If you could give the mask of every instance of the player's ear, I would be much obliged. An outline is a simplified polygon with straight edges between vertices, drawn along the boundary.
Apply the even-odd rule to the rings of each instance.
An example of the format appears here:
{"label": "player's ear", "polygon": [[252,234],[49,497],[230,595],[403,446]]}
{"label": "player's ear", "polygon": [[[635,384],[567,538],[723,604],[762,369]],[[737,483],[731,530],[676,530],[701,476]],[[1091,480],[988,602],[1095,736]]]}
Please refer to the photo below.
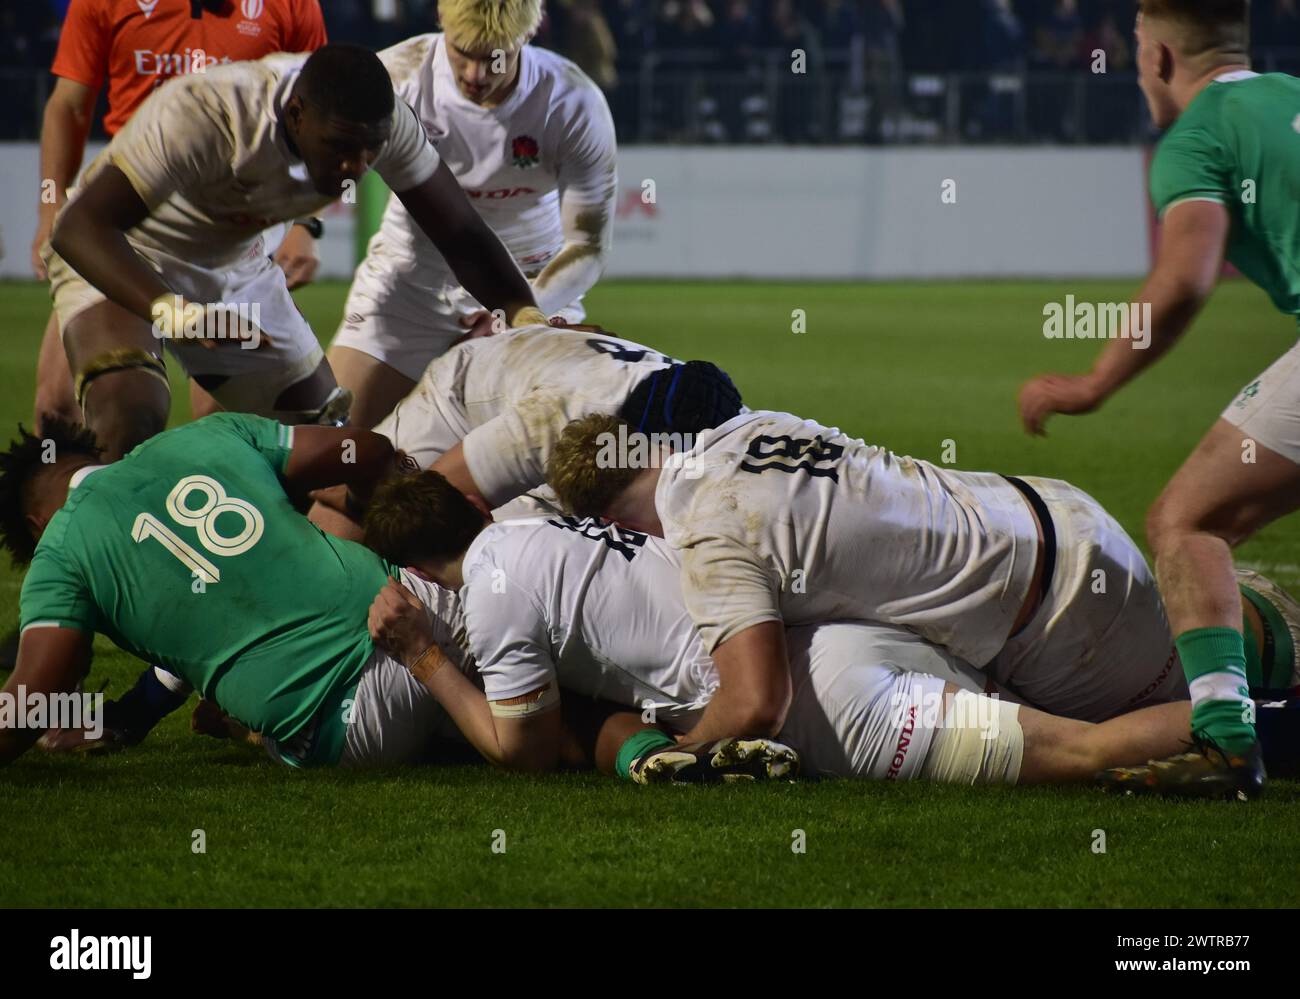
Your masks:
{"label": "player's ear", "polygon": [[31,512],[27,512],[24,516],[29,531],[34,541],[39,541],[48,523],[49,517]]}
{"label": "player's ear", "polygon": [[1158,52],[1159,63],[1158,70],[1158,77],[1162,83],[1168,84],[1173,80],[1175,62],[1173,50],[1165,42],[1160,42]]}
{"label": "player's ear", "polygon": [[301,97],[297,93],[292,93],[284,105],[285,117],[292,125],[295,130],[301,127],[304,114],[304,103]]}

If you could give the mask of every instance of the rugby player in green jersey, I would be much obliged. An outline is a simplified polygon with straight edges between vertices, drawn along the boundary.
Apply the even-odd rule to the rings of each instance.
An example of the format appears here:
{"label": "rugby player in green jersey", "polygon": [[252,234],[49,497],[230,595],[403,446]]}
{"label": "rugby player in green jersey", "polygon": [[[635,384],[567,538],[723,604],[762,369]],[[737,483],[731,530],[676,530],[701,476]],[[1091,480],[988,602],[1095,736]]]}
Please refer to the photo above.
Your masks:
{"label": "rugby player in green jersey", "polygon": [[[100,450],[87,430],[50,424],[41,439],[25,433],[0,456],[0,541],[18,564],[30,564],[20,599],[21,636],[17,666],[0,695],[12,704],[74,691],[87,672],[95,632],[157,667],[147,670],[127,697],[135,739],[195,689],[243,728],[255,732],[274,758],[290,765],[387,765],[420,760],[434,739],[464,740],[426,684],[469,665],[456,637],[462,629],[460,606],[454,594],[386,561],[366,547],[325,534],[298,512],[309,491],[342,484],[365,499],[374,485],[403,466],[404,456],[381,435],[357,429],[284,426],[257,416],[221,413],[153,437],[114,464],[100,465]],[[670,738],[646,742],[647,726],[638,714],[591,700],[564,716],[560,763],[583,768],[600,759],[607,771],[627,744],[638,748],[636,764],[663,781],[710,781],[745,772],[745,762],[704,755],[686,760]],[[424,608],[418,648],[403,640],[415,632],[388,630],[389,648],[376,647],[367,624],[372,607],[393,590],[388,580],[401,581],[405,598]],[[44,727],[0,720],[0,764],[10,762],[39,738]],[[80,732],[65,728],[62,749],[78,745]]]}
{"label": "rugby player in green jersey", "polygon": [[[1300,78],[1250,72],[1248,52],[1249,0],[1143,0],[1137,24],[1140,83],[1156,125],[1167,130],[1151,164],[1151,194],[1164,225],[1155,267],[1135,301],[1150,305],[1149,349],[1134,349],[1135,340],[1112,339],[1087,375],[1042,375],[1023,386],[1019,402],[1022,419],[1029,432],[1039,434],[1051,413],[1089,413],[1174,346],[1212,293],[1226,259],[1268,293],[1282,313],[1300,314]],[[1157,575],[1193,698],[1192,751],[1139,768],[1108,772],[1100,778],[1105,785],[1125,790],[1192,796],[1255,797],[1266,783],[1246,681],[1247,663],[1261,654],[1258,644],[1243,642],[1243,615],[1263,622],[1267,642],[1294,643],[1298,636],[1267,610],[1268,602],[1247,591],[1244,603],[1234,575],[1231,548],[1267,524],[1300,508],[1300,346],[1294,346],[1231,403],[1168,485],[1147,516],[1147,536],[1156,559]],[[1281,592],[1268,594],[1274,600],[1293,601]]]}
{"label": "rugby player in green jersey", "polygon": [[[343,481],[361,490],[394,468],[399,456],[384,437],[359,430],[284,426],[260,417],[221,413],[149,439],[120,462],[102,466],[94,440],[83,430],[47,428],[44,440],[26,435],[0,457],[0,538],[18,563],[31,562],[20,598],[21,639],[16,667],[4,693],[24,697],[73,691],[87,671],[95,632],[196,688],[244,726],[261,734],[274,756],[292,765],[400,762],[418,753],[446,719],[436,703],[402,665],[375,648],[366,629],[367,612],[375,596],[398,570],[364,547],[322,534],[294,506],[309,490]],[[451,656],[457,654],[451,639],[448,595],[412,577],[406,584],[425,601]],[[14,759],[42,734],[39,728],[0,728],[0,763]]]}

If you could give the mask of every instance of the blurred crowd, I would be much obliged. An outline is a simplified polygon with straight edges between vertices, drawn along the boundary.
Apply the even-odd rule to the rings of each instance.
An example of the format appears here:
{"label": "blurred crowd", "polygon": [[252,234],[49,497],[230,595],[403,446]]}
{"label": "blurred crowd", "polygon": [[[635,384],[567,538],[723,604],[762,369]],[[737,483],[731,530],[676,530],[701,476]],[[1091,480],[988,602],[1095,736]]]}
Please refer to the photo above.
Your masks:
{"label": "blurred crowd", "polygon": [[[547,16],[536,42],[572,57],[609,94],[622,132],[650,140],[681,138],[684,129],[689,139],[826,141],[844,137],[842,123],[815,125],[799,107],[779,114],[772,104],[828,99],[841,106],[861,95],[864,124],[854,134],[868,142],[897,138],[909,96],[904,83],[924,74],[1032,74],[1038,95],[1020,99],[1011,84],[963,97],[962,139],[1001,130],[1018,114],[1020,130],[1042,118],[1048,134],[1034,125],[1035,138],[1069,140],[1070,123],[1054,126],[1031,106],[1066,99],[1061,78],[1089,76],[1097,50],[1105,52],[1108,74],[1133,73],[1136,0],[546,0]],[[436,0],[320,0],[330,38],[382,48],[412,34],[436,29]],[[24,0],[0,10],[0,72],[12,81],[20,72],[37,73],[50,64],[67,0]],[[1300,0],[1254,0],[1254,49],[1290,55],[1279,68],[1300,69]],[[781,81],[781,94],[759,84],[761,73],[780,63],[788,70],[793,50],[804,52],[807,80]],[[760,99],[769,107],[766,123],[755,135],[747,132],[745,102]],[[1116,109],[1103,100],[1094,117],[1105,122]]]}

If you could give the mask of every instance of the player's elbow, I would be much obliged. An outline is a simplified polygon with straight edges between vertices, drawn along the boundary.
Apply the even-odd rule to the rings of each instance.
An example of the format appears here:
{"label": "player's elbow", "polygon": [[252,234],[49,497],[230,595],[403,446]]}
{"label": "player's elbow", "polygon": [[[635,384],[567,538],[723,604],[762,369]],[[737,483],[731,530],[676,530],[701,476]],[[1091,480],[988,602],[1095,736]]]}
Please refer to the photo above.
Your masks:
{"label": "player's elbow", "polygon": [[84,246],[89,235],[89,219],[85,207],[76,200],[72,200],[61,210],[56,219],[50,235],[50,245],[52,250],[70,263],[78,254],[78,247]]}

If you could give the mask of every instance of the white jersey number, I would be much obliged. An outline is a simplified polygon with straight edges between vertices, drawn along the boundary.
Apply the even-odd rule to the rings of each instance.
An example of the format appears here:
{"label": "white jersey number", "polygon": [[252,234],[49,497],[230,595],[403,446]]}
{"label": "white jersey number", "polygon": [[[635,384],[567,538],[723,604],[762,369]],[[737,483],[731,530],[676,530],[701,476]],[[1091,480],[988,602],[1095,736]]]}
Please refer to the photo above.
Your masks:
{"label": "white jersey number", "polygon": [[[215,555],[230,557],[245,553],[258,543],[264,533],[264,517],[253,505],[244,500],[228,496],[220,483],[208,476],[190,475],[178,481],[166,499],[167,512],[177,523],[194,529],[203,548]],[[149,513],[139,513],[133,526],[132,535],[136,542],[154,538],[206,583],[220,582],[220,572],[215,565],[183,540],[166,524]],[[233,535],[224,535],[217,529],[217,520],[223,513],[235,515],[242,520],[243,527]],[[200,504],[192,509],[187,501],[195,492],[203,495]]]}

